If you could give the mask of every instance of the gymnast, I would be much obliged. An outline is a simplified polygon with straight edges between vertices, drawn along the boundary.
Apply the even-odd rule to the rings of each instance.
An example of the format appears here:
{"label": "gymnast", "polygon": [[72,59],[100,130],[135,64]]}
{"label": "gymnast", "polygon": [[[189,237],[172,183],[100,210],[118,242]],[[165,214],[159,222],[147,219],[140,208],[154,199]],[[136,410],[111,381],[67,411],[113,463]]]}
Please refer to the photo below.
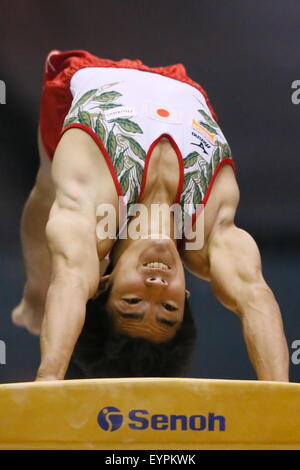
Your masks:
{"label": "gymnast", "polygon": [[[21,223],[21,237],[26,276],[22,299],[12,312],[12,322],[40,336],[41,360],[36,376],[37,381],[65,379],[70,362],[76,363],[84,377],[185,376],[195,340],[195,328],[189,306],[189,293],[185,284],[184,268],[211,284],[212,291],[220,303],[239,317],[249,357],[259,380],[288,381],[288,351],[279,306],[273,293],[263,277],[259,249],[251,235],[234,223],[239,199],[236,169],[230,148],[218,124],[218,119],[203,88],[188,76],[182,64],[152,68],[137,60],[124,59],[117,61],[99,58],[83,50],[63,51],[53,50],[48,54],[45,65],[38,131],[39,167],[34,186],[24,207]],[[100,207],[112,207],[117,217],[116,236],[109,237]],[[191,228],[179,238],[174,212],[169,209],[174,203],[183,210],[190,208],[182,228]],[[137,202],[145,209],[143,223],[138,223],[138,214],[130,215],[127,210]],[[161,208],[162,216],[155,219],[149,215],[156,204]],[[125,228],[137,236],[121,237]],[[198,239],[203,240],[199,247],[192,244]]]}

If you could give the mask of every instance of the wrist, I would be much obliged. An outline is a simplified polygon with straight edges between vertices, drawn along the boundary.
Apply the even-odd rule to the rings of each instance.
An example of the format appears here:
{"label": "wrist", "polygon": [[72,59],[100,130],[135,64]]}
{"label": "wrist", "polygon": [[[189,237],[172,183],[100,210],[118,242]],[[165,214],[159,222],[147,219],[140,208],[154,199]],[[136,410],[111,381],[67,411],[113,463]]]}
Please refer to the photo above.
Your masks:
{"label": "wrist", "polygon": [[46,375],[44,376],[37,376],[35,380],[36,381],[51,381],[55,380],[55,381],[59,380],[63,380],[61,379],[60,378],[53,375]]}
{"label": "wrist", "polygon": [[36,376],[35,381],[42,381],[59,380],[63,380],[64,378],[64,374],[58,369],[57,364],[57,362],[55,365],[48,362],[47,360],[47,364],[42,362],[39,367]]}

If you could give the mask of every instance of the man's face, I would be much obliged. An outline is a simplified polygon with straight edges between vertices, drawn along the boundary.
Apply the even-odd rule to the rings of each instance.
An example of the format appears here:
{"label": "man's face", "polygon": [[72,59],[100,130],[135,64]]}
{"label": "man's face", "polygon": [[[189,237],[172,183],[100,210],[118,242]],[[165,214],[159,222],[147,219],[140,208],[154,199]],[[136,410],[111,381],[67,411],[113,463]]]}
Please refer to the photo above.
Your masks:
{"label": "man's face", "polygon": [[155,342],[162,342],[167,341],[175,335],[183,319],[185,296],[190,294],[185,288],[184,270],[174,242],[168,238],[161,240],[140,240],[123,252],[115,266],[109,280],[113,284],[107,306],[113,317],[117,329],[133,336],[145,338]]}

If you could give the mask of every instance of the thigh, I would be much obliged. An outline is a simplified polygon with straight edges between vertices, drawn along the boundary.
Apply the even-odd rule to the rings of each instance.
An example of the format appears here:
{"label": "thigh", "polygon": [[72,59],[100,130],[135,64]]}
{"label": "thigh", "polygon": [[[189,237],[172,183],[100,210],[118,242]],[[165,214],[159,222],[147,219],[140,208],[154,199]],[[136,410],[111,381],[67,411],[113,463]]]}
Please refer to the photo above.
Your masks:
{"label": "thigh", "polygon": [[44,172],[49,174],[50,177],[51,169],[51,161],[48,156],[42,141],[40,129],[40,127],[38,127],[38,148],[39,154],[40,166]]}
{"label": "thigh", "polygon": [[35,187],[38,192],[50,203],[54,201],[55,195],[55,189],[51,174],[51,162],[47,154],[42,141],[40,132],[40,128],[38,128],[38,140],[39,162],[39,167],[38,172],[36,178]]}

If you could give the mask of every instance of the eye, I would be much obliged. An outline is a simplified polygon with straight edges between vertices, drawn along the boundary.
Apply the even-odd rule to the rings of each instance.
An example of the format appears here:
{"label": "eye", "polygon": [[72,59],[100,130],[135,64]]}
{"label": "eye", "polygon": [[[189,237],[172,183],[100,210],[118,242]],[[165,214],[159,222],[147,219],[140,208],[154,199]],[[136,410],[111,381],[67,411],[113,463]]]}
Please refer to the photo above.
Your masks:
{"label": "eye", "polygon": [[169,304],[163,304],[164,308],[169,311],[173,311],[178,310],[177,308]]}
{"label": "eye", "polygon": [[140,302],[141,300],[137,298],[124,298],[121,300],[123,300],[129,304],[136,304]]}

